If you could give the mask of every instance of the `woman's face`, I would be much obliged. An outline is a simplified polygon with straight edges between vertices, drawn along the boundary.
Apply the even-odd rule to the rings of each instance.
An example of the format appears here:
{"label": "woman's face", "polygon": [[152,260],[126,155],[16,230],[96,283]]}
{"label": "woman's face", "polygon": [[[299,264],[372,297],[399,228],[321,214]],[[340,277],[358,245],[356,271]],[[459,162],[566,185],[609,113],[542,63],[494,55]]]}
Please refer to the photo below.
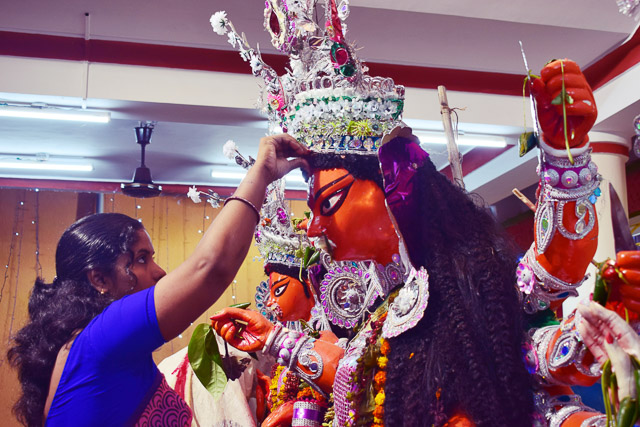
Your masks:
{"label": "woman's face", "polygon": [[145,229],[141,229],[136,232],[136,241],[131,247],[129,252],[121,255],[116,262],[115,268],[110,277],[111,287],[108,292],[115,298],[120,298],[126,295],[154,286],[166,273],[155,261],[153,257],[155,252],[149,236]]}
{"label": "woman's face", "polygon": [[346,169],[336,168],[328,170],[314,171],[309,184],[308,205],[313,215],[307,230],[308,235],[316,245],[330,253],[334,260],[374,260],[385,265],[391,261],[391,256],[398,252],[399,241],[386,208],[384,193],[374,181],[354,178]]}
{"label": "woman's face", "polygon": [[270,295],[266,305],[274,312],[278,321],[297,321],[301,319],[308,321],[310,317],[311,310],[314,305],[314,301],[310,293],[308,297],[304,290],[304,285],[298,278],[282,274],[275,272],[271,272],[269,276]]}

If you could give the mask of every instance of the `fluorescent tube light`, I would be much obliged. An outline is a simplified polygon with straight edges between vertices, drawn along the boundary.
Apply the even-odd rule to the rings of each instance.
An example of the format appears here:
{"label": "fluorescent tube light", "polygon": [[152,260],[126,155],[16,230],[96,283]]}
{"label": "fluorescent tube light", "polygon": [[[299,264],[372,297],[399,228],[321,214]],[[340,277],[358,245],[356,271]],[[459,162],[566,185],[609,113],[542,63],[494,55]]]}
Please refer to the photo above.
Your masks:
{"label": "fluorescent tube light", "polygon": [[219,171],[213,170],[211,173],[211,177],[215,178],[226,179],[241,180],[245,177],[246,173],[240,172],[229,172]]}
{"label": "fluorescent tube light", "polygon": [[16,106],[0,106],[0,116],[8,117],[23,118],[45,119],[69,121],[75,121],[99,123],[108,123],[110,120],[110,113],[76,109],[67,109],[46,107]]}
{"label": "fluorescent tube light", "polygon": [[[506,147],[506,139],[501,136],[473,134],[460,134],[457,139],[457,144],[460,146],[467,146],[490,147],[501,148]],[[414,131],[414,135],[418,137],[422,145],[433,144],[447,144],[447,139],[444,133],[424,131]]]}
{"label": "fluorescent tube light", "polygon": [[59,163],[44,161],[35,161],[15,160],[13,161],[0,161],[0,169],[38,170],[74,171],[85,172],[93,171],[93,166],[90,164],[81,164]]}

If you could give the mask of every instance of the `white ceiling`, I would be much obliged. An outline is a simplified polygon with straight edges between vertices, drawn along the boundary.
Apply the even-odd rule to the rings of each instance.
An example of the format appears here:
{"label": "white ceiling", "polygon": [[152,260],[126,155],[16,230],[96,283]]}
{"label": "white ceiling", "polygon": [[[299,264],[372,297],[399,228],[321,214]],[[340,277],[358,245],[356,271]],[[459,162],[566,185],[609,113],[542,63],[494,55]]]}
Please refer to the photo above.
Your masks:
{"label": "white ceiling", "polygon": [[[90,70],[86,106],[113,112],[110,124],[80,124],[0,118],[0,157],[45,152],[53,156],[89,157],[95,168],[94,172],[59,175],[38,175],[47,178],[93,181],[128,181],[139,162],[139,149],[132,130],[139,120],[158,120],[146,160],[157,183],[224,184],[209,177],[212,169],[231,164],[222,154],[222,144],[232,138],[247,155],[255,155],[258,140],[266,131],[266,121],[252,107],[259,83],[251,77],[248,65],[246,75],[93,64],[80,70]],[[618,46],[635,30],[636,22],[618,12],[615,0],[540,0],[536,2],[517,0],[461,0],[454,2],[414,0],[352,0],[347,37],[358,44],[361,59],[372,62],[525,75],[518,42],[523,41],[531,69],[539,70],[547,60],[556,57],[574,58],[584,69]],[[0,30],[119,41],[230,50],[225,38],[213,33],[208,20],[211,13],[224,9],[238,30],[245,32],[251,45],[259,43],[262,53],[276,53],[262,27],[263,0],[157,0],[151,1],[101,0],[2,0]],[[0,102],[35,102],[74,107],[82,105],[82,81],[71,74],[56,76],[53,70],[76,66],[50,60],[35,62],[26,59],[0,56]],[[528,111],[519,97],[460,93],[450,93],[450,105],[468,108],[459,112],[461,130],[506,135],[513,144]],[[441,126],[437,98],[432,90],[408,90],[405,118],[415,127],[432,128]],[[611,132],[627,138],[632,135],[631,120],[638,112],[639,86],[628,90],[631,99],[619,103],[596,125],[597,130]],[[440,165],[446,164],[443,147],[433,148],[433,159]],[[496,177],[476,178],[472,188],[485,188]],[[510,194],[505,186],[490,202]],[[1,170],[0,177],[27,177]],[[150,88],[139,87],[147,80]]]}

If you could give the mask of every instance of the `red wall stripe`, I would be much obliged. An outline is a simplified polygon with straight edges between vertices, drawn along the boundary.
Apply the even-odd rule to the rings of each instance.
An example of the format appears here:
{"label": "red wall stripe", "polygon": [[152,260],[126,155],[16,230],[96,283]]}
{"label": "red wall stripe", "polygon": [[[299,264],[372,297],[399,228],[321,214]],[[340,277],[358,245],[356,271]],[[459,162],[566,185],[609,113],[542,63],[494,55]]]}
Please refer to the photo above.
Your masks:
{"label": "red wall stripe", "polygon": [[[0,55],[57,59],[121,64],[249,74],[250,68],[235,51],[136,43],[106,40],[86,40],[79,38],[0,31]],[[523,75],[458,70],[367,62],[372,74],[392,77],[396,83],[410,87],[435,89],[439,85],[445,85],[449,90],[521,96]],[[289,59],[285,55],[263,54],[263,59],[279,73],[283,73]]]}
{"label": "red wall stripe", "polygon": [[603,153],[620,154],[625,156],[629,156],[629,150],[627,147],[620,144],[607,142],[595,142],[590,145],[594,153]]}
{"label": "red wall stripe", "polygon": [[[102,193],[121,193],[120,183],[106,182],[80,181],[55,180],[41,179],[9,178],[0,178],[0,188],[17,188],[51,190]],[[190,186],[186,185],[170,184],[163,184],[155,182],[162,185],[162,195],[186,195]],[[200,191],[206,192],[210,190],[224,197],[228,197],[234,193],[236,189],[235,187],[197,186]],[[307,192],[303,190],[286,190],[285,195],[286,199],[303,200],[307,200]]]}

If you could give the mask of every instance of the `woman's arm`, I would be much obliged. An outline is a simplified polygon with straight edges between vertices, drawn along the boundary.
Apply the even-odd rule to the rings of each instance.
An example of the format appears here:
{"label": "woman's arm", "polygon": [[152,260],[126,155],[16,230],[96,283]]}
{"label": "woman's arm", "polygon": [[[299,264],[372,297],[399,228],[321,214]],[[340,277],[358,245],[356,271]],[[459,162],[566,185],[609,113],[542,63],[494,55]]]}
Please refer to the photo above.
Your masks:
{"label": "woman's arm", "polygon": [[[228,202],[207,230],[191,256],[176,269],[168,274],[157,283],[155,291],[155,303],[159,326],[164,339],[168,341],[178,335],[219,298],[233,279],[247,254],[257,222],[256,212],[247,204],[241,201],[234,200]],[[291,170],[305,165],[306,160],[299,158],[307,153],[307,149],[290,136],[285,134],[262,138],[256,163],[248,172],[234,195],[251,203],[259,210],[263,202],[267,185],[276,179],[280,178]],[[290,161],[287,157],[296,157]]]}

